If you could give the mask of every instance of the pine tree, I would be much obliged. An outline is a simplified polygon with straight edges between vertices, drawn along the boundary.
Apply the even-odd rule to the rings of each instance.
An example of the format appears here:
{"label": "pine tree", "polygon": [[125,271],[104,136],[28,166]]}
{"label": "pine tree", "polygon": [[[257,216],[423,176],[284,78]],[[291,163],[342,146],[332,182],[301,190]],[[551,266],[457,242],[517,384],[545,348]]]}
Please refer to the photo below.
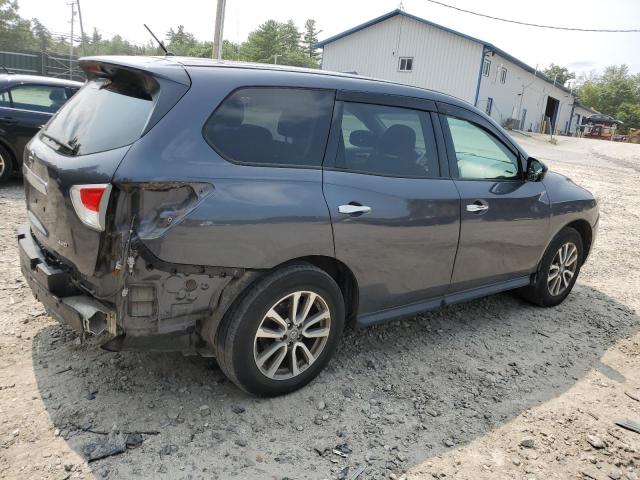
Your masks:
{"label": "pine tree", "polygon": [[303,36],[302,44],[303,44],[305,53],[311,58],[317,59],[318,55],[317,50],[314,46],[318,41],[318,36],[320,32],[316,30],[316,21],[313,19],[308,19],[305,23],[304,28],[305,32]]}

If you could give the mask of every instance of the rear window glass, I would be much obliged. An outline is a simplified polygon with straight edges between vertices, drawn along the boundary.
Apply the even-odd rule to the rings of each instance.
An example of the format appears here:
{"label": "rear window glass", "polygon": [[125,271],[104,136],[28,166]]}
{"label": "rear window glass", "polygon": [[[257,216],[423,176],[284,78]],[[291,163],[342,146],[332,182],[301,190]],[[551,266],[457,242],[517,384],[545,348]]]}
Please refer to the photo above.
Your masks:
{"label": "rear window glass", "polygon": [[113,82],[107,79],[96,79],[88,82],[78,93],[74,95],[54,117],[42,133],[42,138],[54,147],[63,153],[75,155],[84,155],[113,149],[131,144],[140,137],[153,109],[152,97],[125,82]]}
{"label": "rear window glass", "polygon": [[307,89],[263,87],[265,88],[246,88],[238,90],[224,100],[206,123],[203,132],[205,139],[223,157],[233,162],[253,164],[273,164],[287,166],[321,166],[330,125],[334,95],[333,91]]}

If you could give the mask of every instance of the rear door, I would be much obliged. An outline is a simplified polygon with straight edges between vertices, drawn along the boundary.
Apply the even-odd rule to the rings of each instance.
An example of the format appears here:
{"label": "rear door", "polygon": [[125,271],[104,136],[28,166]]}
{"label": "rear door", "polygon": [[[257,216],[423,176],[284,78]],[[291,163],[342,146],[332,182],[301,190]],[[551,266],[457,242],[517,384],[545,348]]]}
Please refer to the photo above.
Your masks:
{"label": "rear door", "polygon": [[125,67],[87,62],[84,66],[90,77],[88,83],[63,106],[44,130],[30,142],[25,153],[23,168],[28,212],[32,233],[47,250],[55,252],[62,260],[72,264],[82,273],[89,275],[94,272],[105,233],[83,223],[74,208],[71,196],[71,187],[83,185],[108,184],[131,145],[168,111],[188,88],[189,80],[182,66],[175,65],[184,75],[184,84],[180,85],[168,80],[155,77],[152,73]]}
{"label": "rear door", "polygon": [[524,159],[507,137],[483,117],[465,109],[444,104],[439,104],[441,123],[447,145],[451,173],[461,197],[461,221],[459,246],[452,278],[451,291],[455,292],[526,276],[534,271],[548,237],[550,206],[543,182],[529,182],[524,179]]}
{"label": "rear door", "polygon": [[416,310],[424,309],[426,300],[439,298],[448,288],[457,245],[459,225],[459,196],[452,180],[447,178],[446,164],[439,161],[444,149],[436,145],[431,112],[436,106],[430,101],[400,97],[343,92],[338,94],[324,172],[324,192],[330,212],[334,233],[336,257],[354,270],[359,288],[359,310],[362,323],[373,323],[385,315],[382,310],[413,304],[421,304]]}

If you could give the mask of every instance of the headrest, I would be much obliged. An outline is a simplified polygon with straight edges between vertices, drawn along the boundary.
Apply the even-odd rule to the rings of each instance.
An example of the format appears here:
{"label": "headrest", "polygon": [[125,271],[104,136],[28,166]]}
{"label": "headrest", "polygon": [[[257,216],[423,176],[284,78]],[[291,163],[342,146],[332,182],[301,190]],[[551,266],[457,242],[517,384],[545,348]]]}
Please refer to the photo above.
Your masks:
{"label": "headrest", "polygon": [[299,108],[290,108],[282,111],[278,124],[277,132],[281,135],[291,138],[296,138],[308,136],[311,128],[313,128],[313,119],[308,116],[305,112],[301,112]]}
{"label": "headrest", "polygon": [[56,88],[55,88],[50,91],[49,95],[49,99],[54,102],[64,102],[66,99],[63,90]]}
{"label": "headrest", "polygon": [[244,120],[244,113],[245,111],[244,104],[239,97],[232,97],[223,103],[223,104],[219,112],[220,117],[224,120],[224,127],[236,127],[241,125]]}
{"label": "headrest", "polygon": [[416,138],[416,134],[414,130],[406,125],[394,124],[385,131],[379,140],[378,149],[384,153],[396,154],[400,154],[415,150]]}
{"label": "headrest", "polygon": [[370,131],[364,130],[356,130],[351,132],[349,136],[349,144],[359,147],[374,147],[374,135]]}

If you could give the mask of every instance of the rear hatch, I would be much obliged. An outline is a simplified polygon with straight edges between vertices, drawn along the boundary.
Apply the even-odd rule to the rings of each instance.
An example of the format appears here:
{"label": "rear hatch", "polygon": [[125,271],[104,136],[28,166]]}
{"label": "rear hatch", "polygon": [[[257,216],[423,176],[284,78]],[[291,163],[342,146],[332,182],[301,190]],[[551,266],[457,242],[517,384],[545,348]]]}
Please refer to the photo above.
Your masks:
{"label": "rear hatch", "polygon": [[94,274],[101,251],[110,234],[112,215],[108,215],[109,208],[113,206],[119,192],[110,185],[113,175],[132,144],[152,128],[177,102],[190,86],[189,76],[181,65],[166,59],[119,57],[96,57],[81,60],[80,64],[87,74],[88,82],[51,120],[26,148],[23,167],[28,215],[33,234],[41,246],[65,263],[69,264],[86,276]]}

